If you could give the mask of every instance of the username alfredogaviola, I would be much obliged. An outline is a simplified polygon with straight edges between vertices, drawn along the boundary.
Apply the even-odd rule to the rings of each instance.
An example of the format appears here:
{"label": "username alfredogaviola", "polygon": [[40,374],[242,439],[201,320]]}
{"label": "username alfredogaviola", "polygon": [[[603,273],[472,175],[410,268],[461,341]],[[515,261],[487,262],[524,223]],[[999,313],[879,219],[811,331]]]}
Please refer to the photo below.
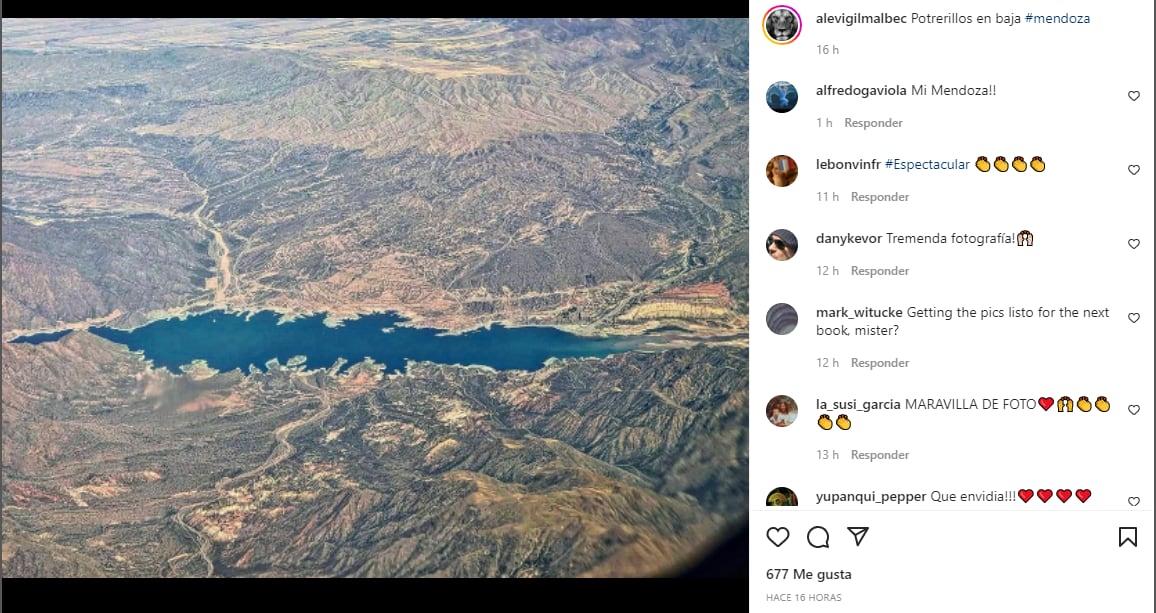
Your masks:
{"label": "username alfredogaviola", "polygon": [[897,84],[893,85],[859,86],[855,85],[837,86],[827,84],[816,88],[816,96],[846,96],[867,98],[877,96],[979,96],[995,96],[997,87],[993,84],[978,86],[963,84],[954,87],[941,84],[913,84],[909,87]]}

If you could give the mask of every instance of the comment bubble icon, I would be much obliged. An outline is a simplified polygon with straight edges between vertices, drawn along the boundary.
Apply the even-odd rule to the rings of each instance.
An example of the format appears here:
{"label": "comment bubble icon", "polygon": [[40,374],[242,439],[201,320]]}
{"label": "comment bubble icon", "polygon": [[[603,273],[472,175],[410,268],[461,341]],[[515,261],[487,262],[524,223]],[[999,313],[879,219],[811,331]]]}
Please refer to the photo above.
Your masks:
{"label": "comment bubble icon", "polygon": [[814,526],[808,532],[807,539],[809,544],[814,548],[829,548],[829,542],[830,536],[828,531],[823,526]]}

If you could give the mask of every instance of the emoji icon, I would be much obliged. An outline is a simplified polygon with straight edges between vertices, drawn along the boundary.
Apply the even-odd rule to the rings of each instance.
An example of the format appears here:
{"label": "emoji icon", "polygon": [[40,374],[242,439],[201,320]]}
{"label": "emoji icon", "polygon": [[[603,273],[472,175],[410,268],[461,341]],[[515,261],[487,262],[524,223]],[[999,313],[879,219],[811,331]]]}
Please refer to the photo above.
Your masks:
{"label": "emoji icon", "polygon": [[1046,411],[1052,407],[1054,403],[1053,397],[1040,397],[1038,400],[1038,405],[1042,407]]}
{"label": "emoji icon", "polygon": [[1053,494],[1052,490],[1048,489],[1041,489],[1036,492],[1037,497],[1043,502],[1045,503],[1051,498]]}
{"label": "emoji icon", "polygon": [[1013,159],[1012,166],[1017,172],[1024,172],[1027,168],[1027,164],[1022,156],[1017,156]]}
{"label": "emoji icon", "polygon": [[1073,403],[1071,398],[1067,396],[1064,396],[1059,399],[1058,404],[1058,412],[1072,412],[1072,405]]}
{"label": "emoji icon", "polygon": [[985,156],[979,156],[975,164],[977,169],[983,172],[989,172],[991,165]]}
{"label": "emoji icon", "polygon": [[840,414],[836,420],[836,424],[840,429],[844,430],[848,430],[851,426],[851,422],[849,418],[844,414]]}
{"label": "emoji icon", "polygon": [[1092,404],[1086,396],[1080,396],[1076,403],[1077,408],[1084,412],[1087,412],[1091,410]]}
{"label": "emoji icon", "polygon": [[994,162],[994,167],[1000,172],[1005,172],[1008,170],[1009,166],[1004,156],[998,156]]}
{"label": "emoji icon", "polygon": [[1033,236],[1031,232],[1026,230],[1023,230],[1017,234],[1017,246],[1032,246],[1033,242]]}
{"label": "emoji icon", "polygon": [[818,425],[824,430],[829,430],[833,427],[833,422],[827,414],[825,414],[820,417],[818,421]]}
{"label": "emoji icon", "polygon": [[1091,491],[1087,489],[1077,489],[1075,493],[1076,497],[1084,504],[1091,495]]}
{"label": "emoji icon", "polygon": [[1098,410],[1102,412],[1106,412],[1110,410],[1110,405],[1107,399],[1103,396],[1099,396],[1095,402],[1095,406]]}
{"label": "emoji icon", "polygon": [[1033,170],[1037,172],[1043,172],[1045,168],[1045,164],[1040,156],[1036,156],[1031,159],[1030,165]]}
{"label": "emoji icon", "polygon": [[1026,504],[1034,495],[1034,491],[1030,489],[1021,489],[1018,491],[1018,495]]}
{"label": "emoji icon", "polygon": [[1056,491],[1056,495],[1064,504],[1071,497],[1072,493],[1071,489],[1060,489]]}

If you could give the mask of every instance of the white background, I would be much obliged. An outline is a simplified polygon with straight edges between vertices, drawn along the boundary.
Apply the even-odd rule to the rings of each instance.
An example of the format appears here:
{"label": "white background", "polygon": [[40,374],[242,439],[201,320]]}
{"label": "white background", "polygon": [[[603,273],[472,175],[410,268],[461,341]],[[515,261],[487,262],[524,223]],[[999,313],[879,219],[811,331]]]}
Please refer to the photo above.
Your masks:
{"label": "white background", "polygon": [[[762,35],[762,16],[775,2],[750,5],[751,345],[751,610],[904,611],[1153,611],[1153,295],[1153,99],[1153,6],[1134,2],[1059,3],[1055,2],[881,3],[788,1],[804,18],[800,37],[790,45],[774,45]],[[849,413],[852,429],[823,431],[817,425],[816,400],[997,399],[1059,397],[1107,396],[1110,412],[1004,411],[881,411]],[[1088,502],[1032,499],[1027,503],[816,504],[817,493],[956,493],[1023,489],[1091,489]],[[1091,24],[815,24],[818,13],[894,14],[1089,15]],[[1030,308],[1032,319],[903,319],[854,322],[816,319],[815,310],[843,307]],[[1035,234],[1032,248],[1012,245],[820,245],[815,236],[824,234],[1014,234],[1024,228]],[[970,167],[964,171],[816,170],[816,160],[964,160]],[[1042,156],[1045,172],[980,172],[973,167],[977,156]],[[816,325],[900,325],[897,336],[816,337]],[[792,261],[776,262],[765,253],[766,236],[777,227],[794,231],[801,245]],[[794,397],[801,411],[791,427],[775,428],[765,419],[765,403],[778,393]],[[786,337],[772,334],[763,322],[768,307],[786,301],[799,311],[799,327]],[[765,180],[766,161],[778,154],[791,155],[801,167],[795,184],[781,189]],[[799,89],[799,105],[787,114],[774,113],[764,103],[767,86],[784,79]],[[852,572],[851,581],[767,580],[767,568]],[[824,86],[905,86],[907,96],[816,96],[816,89]],[[915,96],[912,84],[996,87],[996,96]],[[1037,308],[1110,309],[1108,319],[1040,319]],[[798,508],[766,508],[765,497],[776,486],[789,486],[800,496]],[[841,602],[771,603],[767,594],[840,594]],[[906,277],[851,277],[850,266],[910,268]],[[906,369],[851,369],[851,358],[909,360]],[[908,451],[906,461],[852,461],[851,451]],[[908,201],[869,204],[851,202],[850,192],[911,195]],[[831,548],[815,550],[806,543],[807,530],[816,524],[830,530]],[[843,127],[845,120],[903,120],[903,127],[862,130]],[[1119,526],[1138,527],[1139,548],[1117,546]],[[764,536],[768,526],[787,527],[792,537],[778,549]],[[871,527],[857,548],[846,526]],[[838,267],[840,276],[818,276],[817,266]],[[817,192],[838,193],[839,202],[819,202]],[[818,368],[821,356],[839,361],[840,368]],[[817,450],[836,451],[841,459],[820,461]],[[816,46],[837,46],[839,54],[819,55]],[[829,118],[835,126],[819,128],[818,118]]]}

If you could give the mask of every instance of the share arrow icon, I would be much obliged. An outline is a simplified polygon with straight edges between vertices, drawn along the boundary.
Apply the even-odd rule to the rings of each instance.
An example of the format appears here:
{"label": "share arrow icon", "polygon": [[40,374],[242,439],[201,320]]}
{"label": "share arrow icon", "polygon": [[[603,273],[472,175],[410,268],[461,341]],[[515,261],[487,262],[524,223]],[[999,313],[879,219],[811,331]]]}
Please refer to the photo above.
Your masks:
{"label": "share arrow icon", "polygon": [[869,529],[868,527],[847,527],[848,530],[852,535],[854,537],[856,546],[859,546],[864,538]]}

